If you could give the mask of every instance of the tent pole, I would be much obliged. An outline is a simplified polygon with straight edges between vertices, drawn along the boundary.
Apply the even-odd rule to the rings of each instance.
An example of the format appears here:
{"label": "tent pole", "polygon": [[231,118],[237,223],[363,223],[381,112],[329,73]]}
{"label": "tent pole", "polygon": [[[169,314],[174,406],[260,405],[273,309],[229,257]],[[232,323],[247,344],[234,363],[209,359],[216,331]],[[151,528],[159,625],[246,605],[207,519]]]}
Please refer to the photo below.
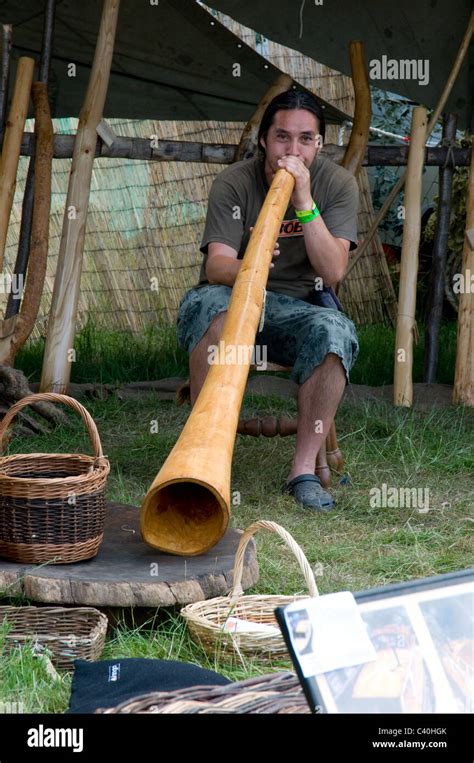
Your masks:
{"label": "tent pole", "polygon": [[413,398],[412,366],[413,362],[413,334],[415,326],[416,291],[418,267],[418,252],[421,229],[421,196],[423,163],[427,126],[427,110],[421,106],[413,109],[410,149],[406,176],[405,213],[400,271],[400,277],[394,365],[394,405],[411,407]]}
{"label": "tent pole", "polygon": [[[361,168],[368,142],[372,110],[371,105],[371,99],[364,45],[362,41],[352,41],[349,46],[349,53],[353,86],[355,95],[354,118],[351,134],[342,162],[343,166],[356,177]],[[325,467],[322,461],[324,455],[330,468],[337,472],[342,473],[344,466],[344,460],[338,444],[335,423],[333,420],[325,444],[325,453],[318,454],[317,463],[317,471]],[[336,288],[337,292],[339,284]]]}
{"label": "tent pole", "polygon": [[35,112],[35,131],[37,138],[35,162],[36,191],[34,197],[31,238],[31,253],[25,290],[20,314],[16,314],[0,323],[0,364],[13,365],[16,354],[33,330],[40,305],[46,271],[48,250],[51,191],[51,173],[53,150],[53,130],[48,100],[47,83],[33,83],[32,94]]}
{"label": "tent pole", "polygon": [[463,254],[462,285],[460,296],[458,318],[457,348],[453,397],[453,402],[474,407],[474,296],[472,292],[473,288],[474,260],[474,137],[471,135],[471,151],[472,149],[466,204],[466,221]]}
{"label": "tent pole", "polygon": [[[438,363],[439,341],[439,334],[442,315],[444,295],[444,278],[446,263],[451,205],[453,166],[451,161],[439,169],[439,196],[437,225],[434,243],[428,294],[428,305],[426,317],[425,338],[424,383],[435,383]],[[443,144],[449,144],[454,143],[456,135],[457,115],[453,113],[445,114],[443,129]]]}
{"label": "tent pole", "polygon": [[40,386],[40,391],[65,392],[69,383],[74,355],[73,351],[82,266],[86,220],[94,156],[97,139],[96,128],[102,117],[108,86],[120,0],[104,0],[99,32],[87,91],[80,115],[71,167],[58,260],[45,348]]}
{"label": "tent pole", "polygon": [[2,57],[1,64],[0,87],[0,147],[3,140],[5,127],[8,101],[9,78],[10,68],[10,58],[12,43],[12,25],[8,24],[2,24]]}
{"label": "tent pole", "polygon": [[[17,256],[14,268],[14,273],[19,283],[24,282],[28,265],[33,212],[35,181],[35,163],[33,157],[29,163],[23,199],[20,231]],[[55,0],[46,0],[45,17],[43,31],[42,53],[39,68],[38,81],[44,83],[48,82],[54,24]],[[21,295],[14,296],[12,291],[9,296],[5,313],[6,320],[20,311]]]}
{"label": "tent pole", "polygon": [[7,124],[5,131],[2,152],[0,159],[0,272],[3,268],[4,254],[8,227],[16,183],[16,176],[25,121],[27,114],[35,63],[34,59],[26,57],[20,57],[17,66],[15,86]]}

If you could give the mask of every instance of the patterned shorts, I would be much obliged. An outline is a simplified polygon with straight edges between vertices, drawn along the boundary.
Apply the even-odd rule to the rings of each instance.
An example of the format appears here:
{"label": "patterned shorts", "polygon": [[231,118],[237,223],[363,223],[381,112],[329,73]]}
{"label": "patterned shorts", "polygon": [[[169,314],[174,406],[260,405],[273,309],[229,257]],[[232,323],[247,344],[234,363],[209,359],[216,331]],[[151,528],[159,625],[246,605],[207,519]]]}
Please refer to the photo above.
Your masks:
{"label": "patterned shorts", "polygon": [[[318,307],[299,299],[267,290],[263,331],[256,333],[255,358],[266,357],[268,361],[293,367],[291,378],[299,385],[303,384],[328,353],[335,353],[340,357],[349,382],[349,372],[356,360],[359,348],[355,327],[345,314],[334,309]],[[232,290],[225,285],[205,285],[185,292],[180,304],[177,319],[178,342],[184,350],[190,353],[205,333],[216,315],[227,310]]]}

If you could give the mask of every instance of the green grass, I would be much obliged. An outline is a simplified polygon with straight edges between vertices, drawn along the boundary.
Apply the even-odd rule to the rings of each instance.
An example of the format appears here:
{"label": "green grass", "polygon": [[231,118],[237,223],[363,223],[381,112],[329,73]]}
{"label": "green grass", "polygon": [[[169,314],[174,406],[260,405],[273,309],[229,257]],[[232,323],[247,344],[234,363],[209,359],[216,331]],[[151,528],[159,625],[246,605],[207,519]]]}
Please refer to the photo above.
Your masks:
{"label": "green grass", "polygon": [[[58,674],[58,680],[53,680],[48,673],[43,658],[33,656],[32,646],[28,644],[21,647],[11,647],[11,643],[7,640],[8,628],[5,624],[0,624],[0,703],[17,703],[16,709],[10,707],[8,712],[20,711],[26,713],[44,712],[49,713],[59,713],[64,711],[67,707],[69,699],[71,680],[71,674],[67,673]],[[0,712],[7,711],[4,704]]]}
{"label": "green grass", "polygon": [[[175,327],[166,325],[148,329],[141,335],[133,335],[124,331],[111,331],[96,328],[89,322],[78,334],[75,341],[76,360],[73,364],[71,381],[78,383],[89,382],[111,384],[150,380],[174,376],[188,376],[188,355],[177,346]],[[40,378],[44,348],[44,339],[27,343],[17,355],[16,367],[21,369],[31,382],[38,382]]]}
{"label": "green grass", "polygon": [[[287,477],[294,449],[294,438],[257,439],[238,435],[233,460],[232,491],[239,491],[241,504],[233,507],[232,525],[243,528],[260,517],[280,522],[296,539],[319,574],[317,580],[321,593],[343,590],[357,590],[461,569],[473,565],[472,528],[474,448],[472,435],[474,418],[471,410],[461,407],[423,411],[395,408],[388,404],[372,402],[358,405],[342,404],[338,413],[338,435],[351,485],[333,487],[338,507],[328,514],[312,514],[300,509],[290,497],[281,495],[281,486]],[[121,402],[115,398],[87,403],[99,429],[112,468],[108,486],[108,499],[139,505],[149,485],[174,444],[190,410],[148,396],[139,401]],[[271,670],[268,665],[217,654],[210,659],[190,639],[176,612],[167,612],[145,626],[123,622],[110,636],[103,658],[135,656],[178,659],[215,669],[236,680]],[[0,634],[0,700],[24,701],[35,711],[60,711],[66,709],[70,678],[66,676],[60,685],[54,684],[25,648],[9,657],[2,653]],[[257,537],[260,578],[253,593],[305,593],[304,581],[293,556],[275,535],[261,533]],[[82,423],[71,416],[71,427],[54,430],[48,437],[13,438],[8,452],[91,452]],[[370,505],[370,489],[383,486],[429,488],[431,510],[379,508]],[[295,414],[295,401],[246,395],[242,415],[261,413]],[[150,421],[158,421],[158,433],[150,433]]]}
{"label": "green grass", "polygon": [[[127,332],[110,331],[94,328],[90,322],[78,335],[75,343],[76,359],[73,364],[71,381],[78,383],[89,382],[116,384],[137,381],[155,380],[173,376],[188,377],[188,355],[177,346],[175,327],[167,325],[152,327],[139,336],[132,336]],[[351,374],[351,381],[356,384],[364,384],[375,386],[393,383],[394,329],[384,326],[363,326],[358,329],[361,353]],[[453,383],[456,346],[456,323],[446,323],[441,328],[438,383]],[[39,382],[45,341],[28,342],[18,354],[16,366],[22,370],[32,382]],[[419,383],[423,378],[424,328],[420,325],[420,341],[414,348],[413,380]]]}

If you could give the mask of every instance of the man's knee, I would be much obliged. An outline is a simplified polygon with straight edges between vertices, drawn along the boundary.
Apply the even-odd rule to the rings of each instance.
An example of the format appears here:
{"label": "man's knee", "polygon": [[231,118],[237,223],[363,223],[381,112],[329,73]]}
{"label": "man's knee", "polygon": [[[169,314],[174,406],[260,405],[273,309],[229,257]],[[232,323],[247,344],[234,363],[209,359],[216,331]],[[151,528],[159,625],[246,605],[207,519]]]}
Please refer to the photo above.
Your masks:
{"label": "man's knee", "polygon": [[211,344],[217,344],[220,339],[227,311],[223,311],[215,315],[198,344],[194,348],[206,346],[207,347]]}
{"label": "man's knee", "polygon": [[206,332],[205,336],[209,336],[211,338],[219,340],[222,333],[224,322],[228,311],[223,311],[225,312],[218,313],[212,320]]}

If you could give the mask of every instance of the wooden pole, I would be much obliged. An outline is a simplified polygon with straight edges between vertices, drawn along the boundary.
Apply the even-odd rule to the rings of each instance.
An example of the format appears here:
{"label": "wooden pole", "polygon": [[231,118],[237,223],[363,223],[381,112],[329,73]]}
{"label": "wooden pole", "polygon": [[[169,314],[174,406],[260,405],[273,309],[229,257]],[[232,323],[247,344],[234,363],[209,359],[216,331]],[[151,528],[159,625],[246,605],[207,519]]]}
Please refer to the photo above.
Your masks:
{"label": "wooden pole", "polygon": [[427,117],[427,110],[421,106],[413,109],[410,150],[406,175],[405,214],[401,260],[397,324],[395,349],[394,400],[395,405],[411,407],[413,398],[412,366],[413,362],[413,335],[415,324],[416,292],[418,265],[418,252],[421,229],[421,195],[424,147],[426,140]]}
{"label": "wooden pole", "polygon": [[80,115],[72,162],[55,280],[40,385],[40,391],[66,392],[70,378],[82,266],[86,220],[94,155],[97,139],[96,128],[102,117],[109,79],[120,0],[104,0],[101,22],[87,91]]}
{"label": "wooden pole", "polygon": [[[424,383],[435,383],[438,363],[439,337],[444,297],[444,281],[446,265],[450,215],[453,168],[452,163],[447,163],[445,167],[441,167],[439,171],[439,197],[436,233],[434,243],[430,275],[425,335]],[[449,143],[454,142],[456,134],[457,115],[449,112],[445,117],[443,127],[443,143]]]}
{"label": "wooden pole", "polygon": [[368,141],[372,110],[371,109],[371,99],[364,45],[362,41],[352,41],[349,46],[349,53],[351,66],[352,80],[355,96],[355,108],[353,125],[349,141],[341,164],[356,177],[362,165]]}
{"label": "wooden pole", "polygon": [[25,121],[27,114],[35,63],[34,58],[22,57],[18,60],[14,92],[3,142],[2,153],[0,159],[0,273],[3,269],[3,264],[7,233],[10,216],[16,184],[16,176]]}
{"label": "wooden pole", "polygon": [[35,165],[36,188],[34,199],[31,240],[31,254],[28,269],[28,276],[20,314],[16,314],[0,323],[0,364],[13,365],[15,356],[30,334],[34,327],[40,304],[46,272],[48,249],[51,195],[51,175],[53,148],[53,129],[49,107],[46,83],[33,83],[32,94],[35,111],[35,131],[37,138]]}
{"label": "wooden pole", "polygon": [[2,24],[2,54],[1,65],[0,88],[0,148],[2,143],[4,134],[6,119],[8,100],[8,92],[11,54],[12,40],[12,25],[8,24]]}
{"label": "wooden pole", "polygon": [[[29,162],[25,186],[22,203],[22,209],[17,254],[13,271],[18,285],[25,281],[25,277],[28,265],[32,224],[32,219],[34,200],[34,171],[35,163],[33,155]],[[14,316],[19,312],[21,304],[21,289],[19,294],[11,292],[8,297],[7,304],[5,311],[5,320]]]}
{"label": "wooden pole", "polygon": [[453,403],[464,404],[474,408],[474,250],[474,137],[471,137],[471,147],[472,151],[466,202],[466,222],[463,252],[463,261],[460,300],[459,300],[457,346],[453,399]]}
{"label": "wooden pole", "polygon": [[[350,138],[341,164],[356,177],[362,165],[368,141],[372,110],[371,105],[371,98],[364,45],[362,41],[351,41],[349,49],[352,79],[355,95],[354,120]],[[330,477],[330,469],[341,473],[344,467],[344,458],[338,445],[335,421],[332,421],[324,446],[320,450],[316,459],[315,473],[320,477],[323,486],[328,486]],[[336,293],[340,285],[336,284]]]}
{"label": "wooden pole", "polygon": [[49,79],[49,74],[52,50],[52,45],[54,33],[55,12],[56,0],[46,0],[44,15],[42,47],[41,57],[39,67],[38,79],[40,82],[47,83]]}
{"label": "wooden pole", "polygon": [[[32,158],[29,163],[23,199],[21,222],[17,255],[14,268],[14,273],[18,284],[25,281],[29,258],[35,188],[35,163]],[[54,26],[54,15],[56,0],[46,0],[45,16],[43,28],[42,53],[39,66],[38,81],[44,83],[48,82]],[[10,292],[4,317],[7,319],[20,312],[21,300],[18,295],[14,296]]]}
{"label": "wooden pole", "polygon": [[252,158],[255,154],[258,148],[257,144],[258,132],[263,115],[270,102],[278,95],[290,89],[293,83],[292,77],[282,73],[270,87],[260,101],[254,113],[243,130],[241,138],[236,151],[235,161]]}
{"label": "wooden pole", "polygon": [[[446,83],[437,105],[428,125],[426,139],[428,139],[438,119],[444,108],[460,70],[467,52],[469,48],[474,29],[474,12],[472,12],[465,33]],[[404,173],[397,181],[386,198],[382,206],[376,215],[363,243],[359,246],[356,256],[354,257],[347,270],[345,276],[346,279],[357,262],[363,255],[366,251],[378,227],[393,203],[398,194],[402,189],[405,183],[406,173]]]}

